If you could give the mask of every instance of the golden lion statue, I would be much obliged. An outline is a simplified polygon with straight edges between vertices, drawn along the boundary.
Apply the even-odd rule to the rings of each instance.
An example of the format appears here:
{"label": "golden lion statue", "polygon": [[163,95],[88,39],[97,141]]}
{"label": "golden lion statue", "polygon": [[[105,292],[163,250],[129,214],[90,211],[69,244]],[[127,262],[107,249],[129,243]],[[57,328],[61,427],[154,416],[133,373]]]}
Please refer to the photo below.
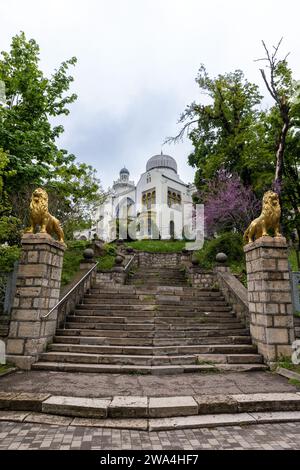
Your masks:
{"label": "golden lion statue", "polygon": [[28,233],[34,233],[37,224],[40,226],[40,233],[48,233],[49,235],[56,234],[58,241],[64,244],[64,234],[59,222],[60,221],[50,214],[48,210],[48,195],[46,191],[41,188],[37,188],[32,194],[30,205],[30,220],[31,226],[25,231]]}
{"label": "golden lion statue", "polygon": [[279,222],[280,222],[281,211],[278,194],[272,191],[268,191],[263,195],[262,211],[260,216],[251,222],[244,234],[244,243],[250,243],[254,241],[254,237],[256,239],[268,235],[268,230],[273,229],[275,237],[281,237]]}

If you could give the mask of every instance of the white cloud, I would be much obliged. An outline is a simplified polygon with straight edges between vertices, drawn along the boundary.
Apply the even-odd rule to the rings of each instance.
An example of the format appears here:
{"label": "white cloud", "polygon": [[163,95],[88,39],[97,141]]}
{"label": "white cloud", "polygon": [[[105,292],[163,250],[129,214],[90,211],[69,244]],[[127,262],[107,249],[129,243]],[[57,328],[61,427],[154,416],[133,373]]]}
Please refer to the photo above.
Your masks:
{"label": "white cloud", "polygon": [[[76,77],[72,89],[79,95],[77,103],[71,106],[71,113],[64,121],[66,132],[61,142],[67,149],[74,152],[79,160],[93,162],[105,186],[109,185],[124,162],[136,178],[145,166],[147,158],[160,151],[164,137],[176,133],[176,121],[187,104],[200,98],[194,79],[200,64],[204,62],[210,74],[214,75],[239,68],[243,70],[248,78],[260,84],[265,94],[259,71],[259,65],[253,61],[262,55],[261,39],[272,45],[284,35],[283,52],[291,51],[289,62],[296,74],[299,69],[300,44],[298,39],[299,3],[295,0],[286,0],[284,10],[281,0],[254,0],[250,2],[239,0],[146,0],[88,0],[84,1],[64,0],[12,0],[1,4],[0,48],[7,50],[12,36],[22,30],[40,44],[42,67],[48,74],[65,59],[75,55],[79,62],[71,73]],[[166,147],[165,151],[177,158],[181,178],[192,180],[194,171],[186,165],[186,157],[190,150],[190,143],[186,142],[175,147]],[[112,144],[108,146],[103,134],[103,128],[109,134]]]}

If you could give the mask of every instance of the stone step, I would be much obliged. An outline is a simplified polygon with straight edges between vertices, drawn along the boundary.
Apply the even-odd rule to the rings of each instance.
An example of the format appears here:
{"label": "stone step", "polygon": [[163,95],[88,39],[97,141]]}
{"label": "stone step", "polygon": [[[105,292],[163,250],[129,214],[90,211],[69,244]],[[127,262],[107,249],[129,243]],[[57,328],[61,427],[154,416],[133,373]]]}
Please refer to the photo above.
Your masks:
{"label": "stone step", "polygon": [[[118,304],[80,304],[76,306],[76,311],[81,310],[102,311],[118,311],[116,312],[133,311],[141,312],[146,311],[162,311],[166,312],[169,311],[174,312],[175,305],[141,305],[137,304],[129,305],[123,305],[122,307]],[[232,308],[224,306],[219,306],[212,303],[208,305],[199,305],[194,307],[182,305],[176,305],[176,313],[185,312],[203,312],[207,311],[214,312],[232,312]]]}
{"label": "stone step", "polygon": [[[10,415],[15,420],[23,421],[27,423],[61,424],[63,419],[66,426],[96,426],[124,428],[154,431],[161,431],[171,429],[178,429],[235,425],[283,422],[300,422],[300,394],[295,392],[234,394],[213,395],[159,396],[115,396],[94,398],[67,396],[57,396],[39,393],[17,393],[1,392],[1,420],[9,420]],[[59,419],[55,419],[55,415],[59,415]]]}
{"label": "stone step", "polygon": [[223,297],[220,291],[216,289],[204,289],[189,287],[171,287],[169,288],[165,286],[151,289],[145,288],[138,288],[134,286],[125,285],[121,285],[118,287],[102,287],[104,286],[92,287],[89,292],[93,295],[100,295],[106,297],[115,296],[117,293],[119,298],[134,298],[135,296],[146,295],[152,296],[155,295],[179,295],[182,297],[187,298],[196,297],[194,298],[203,297],[214,298]]}
{"label": "stone step", "polygon": [[202,309],[199,311],[192,311],[189,309],[186,311],[169,310],[159,309],[139,311],[137,310],[127,310],[123,312],[120,310],[105,310],[85,309],[79,308],[82,306],[76,306],[79,307],[74,310],[74,316],[92,316],[105,317],[110,316],[116,318],[141,318],[145,319],[164,318],[188,318],[192,319],[201,318],[236,318],[232,311],[227,311],[206,309]]}
{"label": "stone step", "polygon": [[245,372],[254,371],[262,371],[267,369],[267,366],[263,364],[218,364],[217,366],[208,364],[202,365],[188,365],[148,366],[114,365],[99,364],[71,363],[40,361],[32,365],[32,370],[42,370],[72,372],[110,373],[115,374],[122,374],[126,373],[131,374],[144,374],[161,375],[187,373],[215,372],[216,370],[223,371]]}
{"label": "stone step", "polygon": [[158,305],[164,304],[171,305],[178,304],[179,306],[183,303],[188,306],[209,305],[224,306],[228,306],[228,304],[225,300],[220,297],[215,299],[213,298],[209,299],[205,298],[191,299],[184,299],[180,296],[169,295],[145,296],[139,296],[142,298],[126,299],[119,299],[115,296],[111,296],[111,298],[105,298],[101,297],[101,294],[95,295],[91,294],[85,296],[82,301],[83,304],[87,304],[106,305],[106,304],[111,305]]}
{"label": "stone step", "polygon": [[237,329],[223,329],[204,327],[197,331],[170,331],[166,330],[160,331],[141,331],[137,330],[133,331],[107,330],[103,330],[83,328],[76,328],[76,325],[68,325],[68,327],[63,330],[58,330],[58,334],[62,331],[64,335],[69,335],[74,336],[78,335],[87,336],[99,336],[109,338],[115,337],[116,338],[155,338],[156,340],[161,339],[169,339],[173,338],[177,340],[181,338],[185,339],[218,336],[249,336],[249,330],[245,328]]}
{"label": "stone step", "polygon": [[177,322],[181,320],[195,320],[204,318],[208,318],[214,321],[218,319],[236,319],[235,313],[231,312],[208,311],[202,312],[186,312],[176,312],[159,310],[142,312],[131,311],[127,311],[123,313],[118,313],[117,311],[113,311],[108,314],[104,311],[98,311],[78,309],[74,311],[74,313],[69,315],[70,319],[74,317],[97,317],[106,323],[106,321],[117,322],[119,318],[121,322],[131,321],[130,322],[136,321],[141,322],[154,322],[155,319],[172,322],[172,321]]}
{"label": "stone step", "polygon": [[129,315],[119,316],[113,315],[109,317],[105,315],[95,315],[78,314],[74,315],[69,315],[65,318],[67,322],[78,322],[91,323],[118,324],[125,324],[132,323],[156,325],[162,325],[166,323],[170,325],[178,326],[181,325],[196,325],[206,323],[215,323],[213,324],[222,323],[237,323],[242,326],[240,321],[232,315],[191,315],[179,315],[175,317],[166,315],[137,316],[133,315]]}
{"label": "stone step", "polygon": [[106,325],[103,327],[110,329],[110,326],[113,330],[118,327],[122,329],[124,325],[140,326],[144,325],[147,329],[151,326],[156,327],[173,326],[174,328],[182,326],[182,327],[189,326],[200,326],[204,324],[238,324],[242,326],[240,321],[233,317],[219,317],[215,316],[213,317],[204,315],[192,318],[187,316],[183,317],[176,317],[162,316],[149,318],[139,317],[112,317],[92,315],[70,315],[66,317],[66,322],[91,323],[101,325]]}
{"label": "stone step", "polygon": [[174,355],[193,354],[197,355],[202,354],[252,354],[256,353],[256,348],[252,345],[243,345],[235,344],[221,345],[216,344],[184,346],[167,346],[163,347],[155,346],[148,346],[144,347],[140,346],[122,346],[100,345],[79,343],[80,340],[77,337],[78,344],[72,344],[56,342],[49,346],[49,351],[64,352],[72,352],[98,354],[114,354],[118,355],[122,354],[129,355],[154,356]]}
{"label": "stone step", "polygon": [[40,360],[43,361],[77,363],[100,364],[129,365],[141,365],[150,366],[165,365],[206,364],[220,364],[233,363],[238,364],[261,363],[262,361],[261,356],[257,354],[232,354],[228,355],[222,354],[213,354],[173,355],[155,356],[149,355],[103,354],[71,352],[63,352],[50,351],[50,352],[41,354]]}
{"label": "stone step", "polygon": [[166,322],[150,324],[140,323],[108,323],[108,324],[95,321],[93,317],[91,322],[80,322],[79,317],[75,317],[72,321],[68,321],[65,325],[65,329],[96,330],[99,332],[102,331],[106,332],[110,335],[113,331],[115,334],[119,333],[121,334],[132,331],[147,334],[147,333],[160,334],[165,331],[174,333],[174,335],[180,336],[184,336],[185,332],[189,331],[193,334],[209,330],[223,331],[225,335],[229,331],[242,329],[240,322],[235,323],[233,322],[215,324],[217,323],[209,323],[206,319],[202,323],[198,320],[198,324],[190,325],[186,324],[180,325],[175,325]]}
{"label": "stone step", "polygon": [[100,364],[127,365],[141,365],[146,366],[179,365],[194,364],[198,365],[205,364],[224,364],[228,363],[237,364],[244,364],[262,363],[262,359],[260,355],[256,354],[212,354],[195,354],[151,356],[153,355],[100,354],[94,353],[49,351],[40,355],[40,361],[77,363]]}
{"label": "stone step", "polygon": [[192,347],[196,347],[204,345],[229,345],[233,344],[238,346],[248,345],[252,348],[250,336],[228,336],[192,338],[184,338],[186,339],[179,338],[175,340],[168,338],[162,338],[158,339],[154,338],[110,338],[98,336],[86,336],[80,335],[72,336],[70,335],[64,336],[65,330],[60,330],[62,335],[57,334],[54,338],[54,343],[82,344],[105,345],[105,346],[130,347],[173,347],[177,348]]}

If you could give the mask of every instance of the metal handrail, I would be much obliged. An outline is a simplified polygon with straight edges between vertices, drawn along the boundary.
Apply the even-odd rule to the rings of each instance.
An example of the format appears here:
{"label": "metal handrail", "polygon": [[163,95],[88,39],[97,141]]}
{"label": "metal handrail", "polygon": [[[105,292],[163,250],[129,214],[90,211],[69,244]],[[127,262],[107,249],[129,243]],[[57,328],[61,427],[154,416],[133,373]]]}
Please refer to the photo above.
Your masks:
{"label": "metal handrail", "polygon": [[77,289],[79,285],[85,281],[85,280],[90,274],[98,265],[98,262],[96,262],[94,266],[74,285],[73,288],[68,291],[63,297],[50,311],[43,315],[40,315],[40,319],[42,320],[48,318],[52,312],[58,308],[65,303],[65,302],[73,292]]}
{"label": "metal handrail", "polygon": [[136,257],[136,253],[135,253],[128,262],[125,266],[124,269],[124,271],[127,271],[129,267],[132,263],[135,257]]}

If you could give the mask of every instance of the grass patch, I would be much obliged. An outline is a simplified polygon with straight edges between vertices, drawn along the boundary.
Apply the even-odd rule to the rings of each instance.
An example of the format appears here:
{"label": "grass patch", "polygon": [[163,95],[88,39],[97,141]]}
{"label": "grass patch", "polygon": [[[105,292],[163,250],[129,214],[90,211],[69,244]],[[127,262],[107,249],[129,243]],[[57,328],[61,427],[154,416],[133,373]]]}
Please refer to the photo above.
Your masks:
{"label": "grass patch", "polygon": [[14,367],[10,364],[6,364],[4,365],[0,365],[0,374],[1,374],[13,368]]}
{"label": "grass patch", "polygon": [[289,251],[289,255],[288,257],[292,272],[293,271],[299,271],[299,269],[297,259],[296,250],[293,248],[292,247]]}
{"label": "grass patch", "polygon": [[292,385],[296,386],[296,387],[300,388],[300,380],[299,380],[292,378],[293,379],[289,379],[289,383]]}
{"label": "grass patch", "polygon": [[75,275],[79,269],[80,263],[83,258],[83,250],[90,246],[89,242],[81,240],[77,240],[75,241],[70,241],[66,242],[67,246],[64,256],[61,281],[62,286],[67,285],[72,279]]}
{"label": "grass patch", "polygon": [[174,253],[181,252],[184,247],[186,242],[183,240],[134,240],[136,241],[126,242],[126,246],[131,247],[139,251],[144,251],[156,253]]}
{"label": "grass patch", "polygon": [[212,361],[208,360],[204,360],[197,358],[196,360],[196,364],[199,365],[210,365],[215,366],[215,363]]}
{"label": "grass patch", "polygon": [[292,363],[291,358],[287,357],[283,357],[277,362],[277,366],[287,369],[300,374],[300,364],[298,365]]}
{"label": "grass patch", "polygon": [[103,271],[108,271],[112,269],[115,266],[116,248],[115,244],[111,243],[109,244],[104,244],[102,248],[104,251],[104,255],[96,258],[96,261],[98,261],[98,270]]}

